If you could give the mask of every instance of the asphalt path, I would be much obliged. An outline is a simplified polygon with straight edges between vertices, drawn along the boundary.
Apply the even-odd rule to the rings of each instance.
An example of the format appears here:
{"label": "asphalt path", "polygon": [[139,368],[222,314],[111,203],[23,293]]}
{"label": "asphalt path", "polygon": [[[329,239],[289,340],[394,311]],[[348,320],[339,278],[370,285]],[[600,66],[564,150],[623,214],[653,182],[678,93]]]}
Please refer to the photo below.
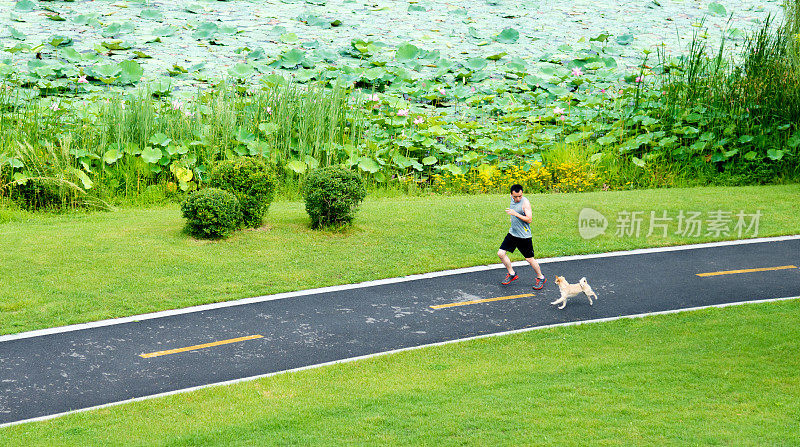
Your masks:
{"label": "asphalt path", "polygon": [[[125,401],[381,353],[531,328],[749,301],[786,298],[800,296],[800,237],[754,242],[704,245],[541,260],[548,282],[543,290],[533,291],[534,272],[527,264],[515,263],[520,279],[506,287],[499,284],[506,271],[499,265],[258,298],[237,302],[100,323],[0,337],[0,426]],[[585,276],[599,298],[592,307],[583,295],[571,298],[563,311],[549,303],[561,296],[553,278],[560,274],[573,284]]]}

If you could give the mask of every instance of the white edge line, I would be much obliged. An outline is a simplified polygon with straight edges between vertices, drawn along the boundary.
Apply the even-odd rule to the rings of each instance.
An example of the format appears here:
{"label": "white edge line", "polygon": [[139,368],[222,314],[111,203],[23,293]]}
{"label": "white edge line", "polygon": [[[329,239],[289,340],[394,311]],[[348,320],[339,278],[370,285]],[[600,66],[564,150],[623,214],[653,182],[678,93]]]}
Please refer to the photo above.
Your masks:
{"label": "white edge line", "polygon": [[[356,289],[389,284],[497,269],[502,268],[502,264],[491,264],[489,265],[470,267],[377,280],[358,283],[310,289],[208,304],[151,313],[50,328],[0,336],[0,343],[9,341],[114,325],[216,309],[316,294]],[[687,245],[648,248],[592,254],[575,255],[537,259],[540,264],[566,261],[646,254],[736,245],[741,245],[792,240],[800,239],[800,234],[793,235],[713,242]],[[527,261],[519,261],[512,263],[515,267],[527,265]]]}
{"label": "white edge line", "polygon": [[177,390],[104,404],[40,417],[22,420],[4,424],[0,424],[0,428],[8,427],[21,424],[48,420],[71,414],[91,411],[119,405],[191,392],[207,388],[232,385],[268,377],[346,363],[409,351],[469,341],[479,339],[516,334],[550,328],[574,326],[585,324],[609,322],[624,319],[632,319],[694,311],[712,308],[722,308],[741,305],[775,302],[800,299],[800,296],[757,300],[752,300],[678,309],[654,312],[561,323],[539,326],[488,334],[398,349],[343,359],[259,375],[242,378]]}

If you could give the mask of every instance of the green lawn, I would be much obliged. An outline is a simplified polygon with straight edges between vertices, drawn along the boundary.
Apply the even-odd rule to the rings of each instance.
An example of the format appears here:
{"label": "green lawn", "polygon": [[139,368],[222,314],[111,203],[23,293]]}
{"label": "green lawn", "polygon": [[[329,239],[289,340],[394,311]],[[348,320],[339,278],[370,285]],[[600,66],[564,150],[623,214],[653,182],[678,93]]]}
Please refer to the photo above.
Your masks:
{"label": "green lawn", "polygon": [[[499,262],[494,254],[509,225],[504,210],[509,200],[507,195],[367,198],[352,227],[342,232],[311,231],[302,202],[278,202],[271,206],[265,227],[241,232],[224,241],[198,241],[184,234],[178,205],[149,208],[134,208],[105,213],[34,216],[0,209],[0,275],[0,335],[17,332],[262,295]],[[646,221],[640,237],[616,237],[613,230],[593,240],[583,240],[578,233],[578,212],[588,206],[605,214],[612,226],[620,211],[643,211],[668,212],[674,217],[679,210],[711,212],[715,210],[761,212],[759,237],[800,233],[800,185],[733,188],[703,188],[531,195],[534,212],[534,246],[538,257],[544,257],[701,242],[735,237],[646,236]]]}
{"label": "green lawn", "polygon": [[269,377],[264,379],[79,413],[43,422],[0,428],[3,445],[156,445],[175,446],[397,444],[430,445],[800,445],[800,299],[602,323],[548,329],[403,352],[356,362]]}

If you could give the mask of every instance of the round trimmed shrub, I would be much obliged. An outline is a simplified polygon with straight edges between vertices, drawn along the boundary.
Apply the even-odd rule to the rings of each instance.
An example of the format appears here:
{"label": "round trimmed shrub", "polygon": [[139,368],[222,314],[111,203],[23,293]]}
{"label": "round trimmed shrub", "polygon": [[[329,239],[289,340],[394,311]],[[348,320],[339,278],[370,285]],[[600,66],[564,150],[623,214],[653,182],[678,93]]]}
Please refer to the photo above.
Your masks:
{"label": "round trimmed shrub", "polygon": [[183,217],[187,219],[186,230],[195,237],[208,238],[220,238],[228,236],[239,227],[241,219],[241,212],[239,202],[234,194],[217,188],[208,188],[191,193],[181,205]]}
{"label": "round trimmed shrub", "polygon": [[305,200],[305,208],[311,219],[312,228],[316,228],[350,223],[360,202],[364,199],[366,192],[363,179],[358,173],[339,167],[329,166],[311,171],[303,182],[301,190]]}
{"label": "round trimmed shrub", "polygon": [[275,171],[260,158],[246,157],[241,157],[236,159],[223,161],[216,165],[210,174],[209,185],[233,193],[239,201],[243,226],[250,228],[256,228],[262,225],[264,217],[273,198],[276,181]]}

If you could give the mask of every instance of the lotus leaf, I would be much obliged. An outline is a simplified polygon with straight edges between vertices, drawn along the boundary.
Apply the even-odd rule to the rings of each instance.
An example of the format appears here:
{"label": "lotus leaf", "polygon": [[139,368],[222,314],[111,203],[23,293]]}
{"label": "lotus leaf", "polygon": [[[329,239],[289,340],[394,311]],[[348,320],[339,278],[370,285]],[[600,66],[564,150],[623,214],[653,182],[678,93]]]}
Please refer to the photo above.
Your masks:
{"label": "lotus leaf", "polygon": [[624,35],[619,36],[616,38],[616,42],[620,45],[628,45],[632,43],[635,37],[631,34],[626,34]]}
{"label": "lotus leaf", "polygon": [[193,38],[200,40],[209,39],[215,34],[216,34],[219,28],[215,23],[209,22],[204,22],[198,26],[193,34]]}
{"label": "lotus leaf", "polygon": [[792,136],[788,138],[787,142],[787,146],[793,149],[796,149],[800,144],[800,131],[796,131]]}
{"label": "lotus leaf", "polygon": [[124,156],[123,152],[115,148],[114,149],[110,149],[106,151],[103,157],[104,162],[109,165],[113,164]]}
{"label": "lotus leaf", "polygon": [[73,22],[78,25],[86,25],[94,27],[98,27],[102,25],[98,19],[100,15],[97,13],[90,14],[81,14],[74,17]]}
{"label": "lotus leaf", "polygon": [[128,61],[123,61],[119,63],[120,69],[121,67],[120,83],[125,84],[135,84],[140,80],[144,73],[144,71],[140,64],[134,61],[130,60]]}
{"label": "lotus leaf", "polygon": [[91,189],[93,185],[92,181],[86,173],[82,170],[75,168],[70,168],[74,174],[78,177],[84,189]]}
{"label": "lotus leaf", "polygon": [[449,172],[454,175],[465,175],[468,171],[468,166],[458,166],[451,163],[438,167],[439,171],[440,170]]}
{"label": "lotus leaf", "polygon": [[84,57],[77,51],[73,48],[65,48],[58,51],[58,55],[69,62],[74,63],[80,62],[84,60]]}
{"label": "lotus leaf", "polygon": [[405,62],[409,62],[415,59],[419,56],[421,52],[419,48],[409,43],[404,43],[398,47],[396,51],[395,58],[398,62],[404,63]]}
{"label": "lotus leaf", "polygon": [[723,17],[727,16],[727,12],[725,7],[719,3],[713,2],[708,5],[708,9],[710,13],[719,16]]}
{"label": "lotus leaf", "polygon": [[164,16],[159,10],[153,9],[145,9],[140,12],[139,17],[146,19],[154,20],[160,22],[164,21]]}
{"label": "lotus leaf", "polygon": [[58,12],[51,10],[48,8],[44,8],[45,10],[44,15],[47,19],[55,21],[64,21],[67,20],[63,18]]}
{"label": "lotus leaf", "polygon": [[23,42],[26,38],[26,35],[23,33],[15,29],[14,27],[8,26],[8,28],[11,34],[12,38],[19,40],[23,40]]}
{"label": "lotus leaf", "polygon": [[477,29],[473,27],[469,27],[468,30],[468,34],[472,37],[476,39],[480,40],[484,39],[484,36],[481,36],[477,30]]}
{"label": "lotus leaf", "polygon": [[307,164],[309,168],[313,169],[317,168],[320,164],[318,160],[310,155],[306,155],[303,157],[303,161]]}
{"label": "lotus leaf", "polygon": [[13,8],[18,11],[32,11],[37,8],[36,7],[35,3],[29,0],[18,0]]}
{"label": "lotus leaf", "polygon": [[234,35],[238,33],[239,32],[237,27],[233,26],[223,25],[218,28],[218,32],[222,34],[230,35]]}
{"label": "lotus leaf", "polygon": [[150,83],[148,87],[152,94],[156,96],[165,96],[170,94],[172,87],[172,82],[169,78],[163,77]]}
{"label": "lotus leaf", "polygon": [[122,24],[115,22],[105,26],[101,32],[102,37],[114,37],[122,32]]}
{"label": "lotus leaf", "polygon": [[71,45],[73,43],[73,39],[65,36],[57,35],[53,35],[47,43],[54,47],[65,46]]}
{"label": "lotus leaf", "polygon": [[382,167],[373,158],[369,157],[361,157],[358,162],[358,167],[362,170],[373,174],[379,171]]}
{"label": "lotus leaf", "polygon": [[255,140],[255,135],[246,128],[242,126],[237,129],[235,137],[236,140],[241,143],[245,143],[251,142]]}
{"label": "lotus leaf", "polygon": [[782,159],[784,154],[783,150],[772,149],[768,149],[767,152],[767,157],[771,159],[771,160],[778,161]]}
{"label": "lotus leaf", "polygon": [[242,62],[236,64],[231,68],[227,71],[230,75],[240,79],[243,79],[249,77],[254,74],[255,70],[253,66],[247,63],[240,63]]}
{"label": "lotus leaf", "polygon": [[287,51],[281,55],[280,61],[280,65],[284,68],[293,68],[300,64],[304,60],[305,56],[305,52],[296,48],[291,50]]}
{"label": "lotus leaf", "polygon": [[111,41],[106,41],[101,44],[103,47],[109,50],[127,50],[133,47],[132,43],[120,40],[113,40]]}
{"label": "lotus leaf", "polygon": [[279,40],[284,43],[292,44],[300,42],[298,36],[294,33],[285,33],[280,36]]}
{"label": "lotus leaf", "polygon": [[158,133],[154,134],[149,140],[149,144],[156,145],[164,147],[168,145],[172,140],[168,136],[163,133]]}
{"label": "lotus leaf", "polygon": [[512,44],[517,42],[519,38],[519,32],[513,28],[505,28],[502,32],[495,37],[498,42],[508,44]]}
{"label": "lotus leaf", "polygon": [[744,144],[748,143],[754,140],[754,137],[750,135],[743,135],[739,137],[738,142]]}
{"label": "lotus leaf", "polygon": [[16,157],[10,157],[7,162],[13,168],[22,168],[25,166],[24,165],[23,161]]}
{"label": "lotus leaf", "polygon": [[274,123],[269,123],[263,122],[258,125],[258,129],[266,135],[268,136],[273,134],[274,133],[279,129],[278,125]]}
{"label": "lotus leaf", "polygon": [[473,71],[478,71],[484,69],[488,64],[485,58],[478,57],[468,58],[465,63],[465,67]]}
{"label": "lotus leaf", "polygon": [[308,167],[305,162],[298,160],[294,159],[290,161],[284,166],[290,170],[298,174],[302,174],[305,173]]}
{"label": "lotus leaf", "polygon": [[117,78],[121,71],[121,69],[118,64],[110,63],[111,64],[95,65],[89,69],[93,76],[101,80],[105,83],[113,83]]}

